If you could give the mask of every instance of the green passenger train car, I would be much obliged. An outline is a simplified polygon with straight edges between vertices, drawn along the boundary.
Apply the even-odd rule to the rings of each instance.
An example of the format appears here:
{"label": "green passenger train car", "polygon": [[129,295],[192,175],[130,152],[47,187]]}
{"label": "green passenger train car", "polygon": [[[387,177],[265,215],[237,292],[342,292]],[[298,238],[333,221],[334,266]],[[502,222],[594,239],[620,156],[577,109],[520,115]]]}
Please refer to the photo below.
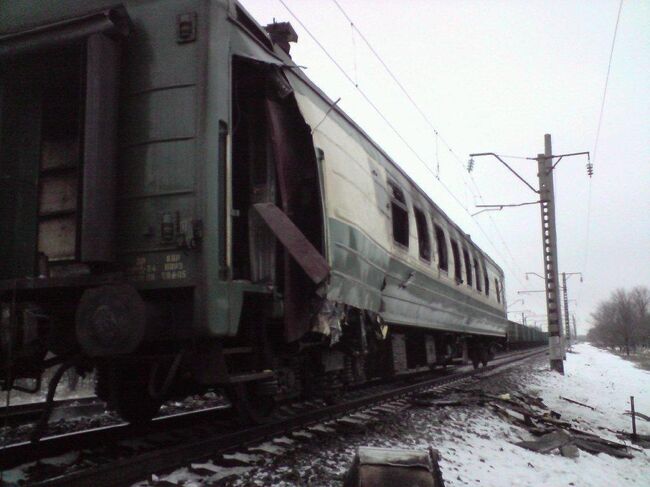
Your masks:
{"label": "green passenger train car", "polygon": [[48,366],[75,367],[81,373],[97,370],[97,393],[133,422],[152,417],[164,399],[221,387],[251,420],[264,420],[277,402],[302,394],[333,397],[344,387],[378,377],[434,367],[460,359],[486,363],[507,334],[503,271],[342,111],[310,81],[290,57],[290,44],[298,39],[288,22],[260,27],[236,0],[28,0],[0,3],[0,291],[2,338],[2,387],[39,387],[42,373]]}

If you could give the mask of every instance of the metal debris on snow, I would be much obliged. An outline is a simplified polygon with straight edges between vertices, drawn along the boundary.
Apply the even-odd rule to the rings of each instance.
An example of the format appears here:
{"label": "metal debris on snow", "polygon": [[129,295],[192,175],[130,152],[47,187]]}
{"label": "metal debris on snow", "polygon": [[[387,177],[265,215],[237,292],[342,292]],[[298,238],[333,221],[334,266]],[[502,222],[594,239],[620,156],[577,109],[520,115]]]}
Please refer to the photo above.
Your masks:
{"label": "metal debris on snow", "polygon": [[[499,395],[490,394],[480,389],[460,390],[443,396],[435,392],[426,392],[413,397],[412,402],[415,406],[428,407],[481,406],[486,405],[490,407],[500,416],[510,422],[526,429],[535,436],[536,440],[519,442],[515,444],[529,450],[545,454],[557,451],[564,456],[574,458],[579,455],[578,449],[594,454],[603,453],[619,458],[632,458],[631,450],[636,448],[630,445],[608,440],[594,434],[575,428],[570,422],[561,420],[560,414],[548,408],[540,398],[518,392]],[[643,447],[650,447],[650,437],[637,439],[635,443]],[[590,405],[567,399],[570,402],[593,409]],[[620,437],[627,439],[631,435],[618,431]]]}

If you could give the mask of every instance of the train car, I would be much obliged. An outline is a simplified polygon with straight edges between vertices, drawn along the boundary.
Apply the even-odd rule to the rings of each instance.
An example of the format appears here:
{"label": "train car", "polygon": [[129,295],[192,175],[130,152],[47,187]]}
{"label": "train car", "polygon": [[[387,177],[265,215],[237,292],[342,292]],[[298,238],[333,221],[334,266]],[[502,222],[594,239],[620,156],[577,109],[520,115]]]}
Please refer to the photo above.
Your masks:
{"label": "train car", "polygon": [[528,348],[536,346],[540,346],[548,343],[548,333],[541,330],[533,326],[523,324],[509,320],[507,326],[507,348],[510,350],[514,350]]}
{"label": "train car", "polygon": [[44,0],[0,3],[0,300],[2,308],[2,387],[39,387],[43,371],[52,366],[97,372],[97,393],[129,421],[144,421],[155,415],[163,400],[216,388],[224,390],[245,417],[264,422],[277,402],[303,394],[334,398],[342,388],[374,378],[421,370],[463,359],[486,364],[497,345],[507,338],[503,271],[336,104],[319,90],[290,58],[290,44],[298,38],[288,22],[261,27],[235,0],[124,0]]}

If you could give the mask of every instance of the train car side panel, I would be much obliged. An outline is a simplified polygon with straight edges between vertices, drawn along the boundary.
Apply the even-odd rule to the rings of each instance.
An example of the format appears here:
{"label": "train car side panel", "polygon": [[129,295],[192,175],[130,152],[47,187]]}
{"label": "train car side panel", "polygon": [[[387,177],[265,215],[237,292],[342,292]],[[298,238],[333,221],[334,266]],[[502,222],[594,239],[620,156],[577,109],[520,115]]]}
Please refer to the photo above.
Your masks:
{"label": "train car side panel", "polygon": [[[323,151],[323,175],[328,211],[329,245],[332,279],[327,291],[329,299],[380,312],[386,321],[395,324],[469,333],[505,336],[505,321],[496,299],[467,286],[453,284],[436,268],[434,261],[424,262],[418,255],[416,224],[412,211],[408,211],[408,246],[398,244],[391,238],[390,197],[388,190],[390,182],[410,191],[405,191],[406,206],[412,208],[411,197],[414,193],[410,185],[373,146],[348,126],[347,122],[317,97],[300,81],[287,74],[293,85],[303,114],[314,130],[315,145]],[[466,239],[453,229],[453,238],[465,246]],[[465,263],[459,262],[462,276],[467,274]],[[427,204],[427,214],[433,209]]]}

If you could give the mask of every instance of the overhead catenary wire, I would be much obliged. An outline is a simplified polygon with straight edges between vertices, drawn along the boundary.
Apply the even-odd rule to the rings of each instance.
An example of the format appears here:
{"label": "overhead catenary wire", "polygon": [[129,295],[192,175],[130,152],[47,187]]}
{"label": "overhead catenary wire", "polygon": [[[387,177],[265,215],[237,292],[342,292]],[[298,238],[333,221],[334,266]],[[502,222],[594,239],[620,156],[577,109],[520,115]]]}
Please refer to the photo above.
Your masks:
{"label": "overhead catenary wire", "polygon": [[372,45],[365,35],[359,29],[351,18],[337,0],[332,0],[338,9],[350,24],[351,28],[356,31],[371,52],[384,68],[391,78],[396,84],[400,90],[434,133],[434,134],[446,147],[449,152],[463,165],[460,158],[451,147],[448,142],[444,139],[425,112],[419,105],[403,84],[391,69],[378,52]]}
{"label": "overhead catenary wire", "polygon": [[[623,4],[623,0],[620,0],[609,54],[608,63],[600,106],[595,141],[594,143],[592,163],[595,165],[603,118],[613,58],[617,36]],[[592,192],[592,182],[590,177],[588,188],[587,221],[586,226],[585,247],[583,263],[583,272],[587,270],[589,255],[591,216]]]}
{"label": "overhead catenary wire", "polygon": [[[471,212],[439,177],[437,177],[435,172],[424,159],[406,139],[363,90],[332,55],[304,23],[289,7],[284,0],[278,0],[279,2],[304,30],[345,78],[351,83],[363,98],[424,167],[429,172],[435,177],[438,182],[454,201],[472,218]],[[501,252],[477,220],[472,219],[481,233],[508,266],[508,260]],[[518,276],[517,272],[510,268],[512,274],[522,287],[526,287]],[[439,138],[447,147],[450,153],[455,154],[443,138]],[[362,39],[367,42],[364,36],[356,29]],[[506,248],[507,246],[502,238],[502,242]],[[512,255],[508,249],[512,260]],[[436,129],[435,133],[439,135]]]}
{"label": "overhead catenary wire", "polygon": [[[337,0],[331,0],[336,7],[349,23],[352,29],[355,30],[371,52],[383,67],[407,99],[434,133],[436,140],[436,176],[438,180],[440,173],[439,167],[438,148],[438,139],[444,144],[449,152],[463,169],[461,173],[464,179],[467,178],[463,161],[446,140],[442,136],[425,112],[419,105],[403,84],[366,37],[360,30],[349,15]],[[514,266],[518,268],[520,274],[524,272],[514,258],[511,251],[492,216],[490,214],[489,219],[511,260]],[[474,187],[473,191],[463,179],[463,183],[466,191],[469,190],[475,201],[477,197],[482,202],[484,202],[481,192],[474,178],[470,174],[469,179]],[[476,219],[477,226],[481,227]],[[470,212],[470,217],[474,217]]]}
{"label": "overhead catenary wire", "polygon": [[597,156],[597,152],[601,129],[608,86],[610,76],[613,57],[617,35],[623,3],[623,0],[620,0],[611,46],[609,54],[608,64],[600,107],[596,136],[593,151],[593,160],[595,164]]}
{"label": "overhead catenary wire", "polygon": [[357,52],[355,36],[355,29],[354,25],[351,25],[351,39],[352,47],[353,67],[355,83],[355,86],[358,86],[359,82],[358,73]]}

